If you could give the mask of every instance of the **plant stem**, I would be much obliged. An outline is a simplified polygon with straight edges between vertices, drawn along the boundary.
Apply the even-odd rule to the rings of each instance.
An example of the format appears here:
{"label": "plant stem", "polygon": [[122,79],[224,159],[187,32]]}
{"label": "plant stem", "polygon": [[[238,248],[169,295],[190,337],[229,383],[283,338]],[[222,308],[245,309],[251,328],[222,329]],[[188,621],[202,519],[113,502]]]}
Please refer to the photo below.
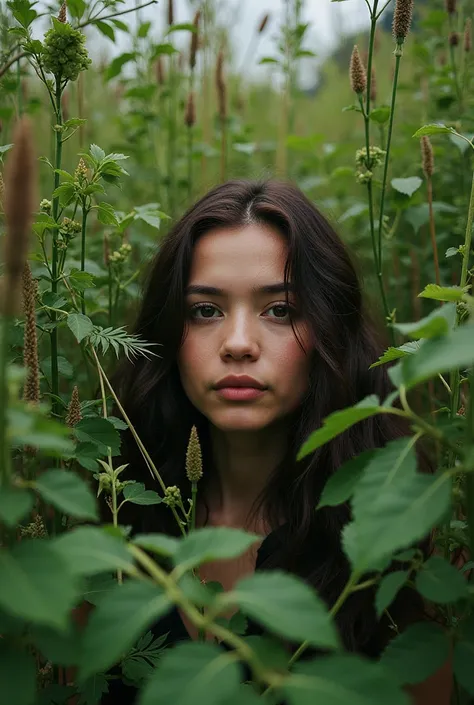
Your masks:
{"label": "plant stem", "polygon": [[8,398],[7,371],[8,338],[10,318],[4,315],[0,316],[0,396],[1,400],[0,407],[0,485],[5,485],[9,482],[11,475],[10,445],[7,438],[7,420]]}
{"label": "plant stem", "polygon": [[[86,240],[86,227],[87,219],[89,211],[86,207],[85,200],[82,203],[82,217],[81,240],[81,271],[84,272],[85,270],[85,262]],[[86,312],[85,305],[85,295],[83,290],[81,293],[81,311],[84,316]]]}
{"label": "plant stem", "polygon": [[[52,410],[53,416],[59,416],[60,409],[57,397],[59,396],[58,353],[58,340],[57,327],[54,327],[51,332],[51,367],[52,389],[53,398],[52,401]],[[58,229],[54,228],[52,234],[52,258],[51,269],[52,273],[51,290],[53,294],[57,294],[58,276]],[[62,125],[61,92],[61,82],[58,76],[56,82],[55,102],[56,118],[57,125]],[[55,161],[55,170],[61,169],[62,151],[62,133],[56,130]],[[58,222],[59,202],[59,196],[53,197],[52,208],[52,217],[55,222]],[[60,175],[55,171],[54,176],[54,190],[58,188],[60,179]],[[51,317],[51,322],[54,324],[57,318],[56,312],[52,310]]]}
{"label": "plant stem", "polygon": [[137,11],[146,7],[153,4],[157,4],[157,0],[150,0],[150,1],[141,5],[108,15],[101,16],[97,16],[92,18],[90,17],[85,21],[79,24],[74,28],[81,29],[91,24],[97,20],[103,21],[115,18],[122,15]]}
{"label": "plant stem", "polygon": [[193,187],[193,154],[192,156],[193,148],[193,128],[188,126],[187,130],[188,134],[187,152],[188,160],[187,164],[188,168],[188,197],[190,203],[192,199]]}
{"label": "plant stem", "polygon": [[195,531],[196,525],[196,514],[197,492],[197,482],[192,482],[192,488],[191,490],[192,494],[192,498],[191,521],[191,530]]}
{"label": "plant stem", "polygon": [[439,263],[438,252],[436,238],[435,224],[433,208],[433,194],[432,179],[429,175],[427,179],[428,193],[429,214],[431,243],[432,245],[434,262],[436,283],[439,287],[441,285]]}
{"label": "plant stem", "polygon": [[[474,554],[474,474],[471,467],[468,469],[472,471],[466,473],[466,496],[467,516],[470,553],[472,561]],[[466,441],[467,445],[472,447],[474,443],[474,398],[473,394],[474,386],[474,365],[472,365],[469,377],[469,392],[470,398],[466,418]],[[474,570],[470,570],[470,582],[474,584]],[[474,325],[471,321],[468,325]]]}

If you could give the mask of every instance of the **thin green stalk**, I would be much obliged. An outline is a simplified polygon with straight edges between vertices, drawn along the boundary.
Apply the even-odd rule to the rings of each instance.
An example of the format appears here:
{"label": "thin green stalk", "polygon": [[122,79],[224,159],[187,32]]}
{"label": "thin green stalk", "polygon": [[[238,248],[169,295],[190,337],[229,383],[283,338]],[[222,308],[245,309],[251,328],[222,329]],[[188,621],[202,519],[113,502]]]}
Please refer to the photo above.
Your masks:
{"label": "thin green stalk", "polygon": [[10,446],[7,437],[7,420],[8,398],[7,373],[8,339],[9,325],[10,321],[9,317],[2,315],[0,318],[0,396],[1,400],[0,407],[0,485],[9,483],[11,476],[11,469]]}
{"label": "thin green stalk", "polygon": [[[466,495],[467,515],[468,525],[469,543],[471,554],[471,560],[474,555],[474,472],[471,471],[466,474]],[[474,387],[474,366],[472,366],[469,378],[469,392],[470,398],[466,418],[466,443],[472,447],[474,443],[474,397],[473,393]],[[474,571],[471,570],[470,578],[470,582],[474,584]]]}
{"label": "thin green stalk", "polygon": [[[59,392],[58,353],[58,336],[57,329],[55,326],[51,332],[51,356],[52,400],[52,410],[53,416],[59,416],[60,412],[60,408],[58,400]],[[57,294],[58,276],[58,232],[56,228],[52,231],[52,258],[51,269],[52,273],[51,290],[53,294]],[[61,81],[57,77],[56,81],[55,104],[57,125],[62,125],[61,92]],[[56,130],[55,159],[55,170],[57,170],[61,169],[62,153],[62,133]],[[56,223],[58,219],[59,205],[59,196],[53,197],[52,208],[52,218]],[[60,175],[55,171],[54,175],[54,190],[58,188],[60,180]],[[56,323],[57,316],[55,311],[52,311],[51,322]]]}
{"label": "thin green stalk", "polygon": [[196,515],[197,493],[197,482],[193,481],[191,487],[192,497],[191,520],[191,530],[194,531],[196,527]]}
{"label": "thin green stalk", "polygon": [[187,154],[188,158],[187,162],[188,180],[188,197],[190,203],[192,199],[193,187],[193,157],[192,153],[193,149],[193,128],[188,126],[187,130],[188,134],[187,135],[188,139],[187,144]]}
{"label": "thin green stalk", "polygon": [[[89,211],[86,207],[84,200],[82,206],[82,215],[81,238],[81,271],[84,272],[85,270],[85,263],[86,241],[86,231],[87,219]],[[81,310],[83,315],[87,314],[86,313],[85,304],[85,295],[83,291],[81,293]]]}

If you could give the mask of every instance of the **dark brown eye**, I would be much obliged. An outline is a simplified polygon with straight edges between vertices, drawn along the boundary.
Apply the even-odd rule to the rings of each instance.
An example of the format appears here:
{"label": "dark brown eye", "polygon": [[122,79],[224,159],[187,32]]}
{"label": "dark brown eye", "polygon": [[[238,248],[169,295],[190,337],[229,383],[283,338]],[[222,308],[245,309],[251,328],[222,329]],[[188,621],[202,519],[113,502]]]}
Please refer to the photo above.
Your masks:
{"label": "dark brown eye", "polygon": [[272,317],[282,320],[287,318],[289,315],[289,305],[281,303],[283,304],[277,304],[272,306],[267,310],[267,314],[272,311],[273,311]]}
{"label": "dark brown eye", "polygon": [[218,309],[214,306],[210,304],[195,304],[191,309],[191,317],[197,320],[201,320],[205,319],[208,320],[214,318],[214,313],[218,312]]}

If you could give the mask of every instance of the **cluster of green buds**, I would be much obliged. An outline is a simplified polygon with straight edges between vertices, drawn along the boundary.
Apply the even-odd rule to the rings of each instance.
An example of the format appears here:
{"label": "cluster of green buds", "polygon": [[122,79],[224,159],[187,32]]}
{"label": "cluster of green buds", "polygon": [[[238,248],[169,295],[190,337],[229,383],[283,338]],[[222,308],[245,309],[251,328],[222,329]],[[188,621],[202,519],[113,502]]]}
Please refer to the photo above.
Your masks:
{"label": "cluster of green buds", "polygon": [[42,199],[40,203],[40,211],[49,215],[51,214],[52,204],[51,200],[46,199]]}
{"label": "cluster of green buds", "polygon": [[127,243],[123,243],[119,249],[109,254],[108,258],[108,262],[116,264],[125,262],[128,258],[130,254],[132,249],[131,245]]}
{"label": "cluster of green buds", "polygon": [[[99,486],[97,496],[99,496],[103,492],[107,495],[112,495],[112,484],[113,480],[110,474],[105,472],[103,473],[99,473],[96,477],[99,482]],[[117,478],[115,481],[115,489],[117,496],[122,492],[126,485],[134,483],[130,480],[126,481],[119,481]]]}
{"label": "cluster of green buds", "polygon": [[57,80],[75,81],[80,72],[85,70],[92,64],[85,45],[85,35],[79,30],[74,28],[68,23],[52,18],[53,27],[46,32],[44,40],[42,59],[44,69],[48,72],[53,74]]}
{"label": "cluster of green buds", "polygon": [[21,537],[38,538],[43,538],[47,536],[47,532],[42,518],[40,515],[37,515],[34,520],[34,521],[25,526],[20,526],[20,533]]}
{"label": "cluster of green buds", "polygon": [[81,224],[77,221],[71,219],[67,217],[64,217],[60,226],[59,232],[65,244],[68,244],[70,240],[74,238],[81,230]]}
{"label": "cluster of green buds", "polygon": [[182,501],[180,489],[176,486],[170,486],[166,488],[165,493],[163,500],[164,503],[171,508],[178,507],[176,506],[181,506]]}
{"label": "cluster of green buds", "polygon": [[372,180],[374,173],[374,169],[383,163],[386,153],[384,150],[376,146],[370,146],[369,150],[369,154],[367,157],[367,150],[365,147],[361,149],[357,150],[355,159],[357,168],[356,173],[356,179],[359,184],[367,184]]}

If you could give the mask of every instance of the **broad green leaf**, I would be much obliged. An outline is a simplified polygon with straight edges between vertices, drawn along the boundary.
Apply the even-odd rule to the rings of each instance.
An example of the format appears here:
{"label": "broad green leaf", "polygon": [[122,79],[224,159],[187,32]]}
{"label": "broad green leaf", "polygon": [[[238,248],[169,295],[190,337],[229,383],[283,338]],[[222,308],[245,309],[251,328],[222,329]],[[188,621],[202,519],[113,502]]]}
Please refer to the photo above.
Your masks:
{"label": "broad green leaf", "polygon": [[374,450],[371,449],[364,452],[358,456],[344,463],[328,480],[323,490],[317,509],[327,506],[336,506],[345,502],[352,496],[354,489],[362,474],[366,465],[374,454]]}
{"label": "broad green leaf", "polygon": [[451,247],[450,247],[446,250],[445,257],[448,258],[461,254],[459,248]]}
{"label": "broad green leaf", "polygon": [[197,27],[192,23],[181,23],[179,24],[175,24],[170,27],[169,28],[166,33],[166,35],[173,33],[177,31],[191,31],[189,32],[197,33]]}
{"label": "broad green leaf", "polygon": [[76,337],[77,342],[80,342],[92,332],[93,328],[93,324],[91,320],[87,316],[78,313],[68,314],[67,325]]}
{"label": "broad green leaf", "polygon": [[453,128],[447,126],[439,123],[433,124],[428,124],[420,128],[415,132],[413,136],[414,138],[428,135],[454,133]]}
{"label": "broad green leaf", "polygon": [[417,575],[415,583],[417,589],[423,597],[436,603],[445,604],[455,602],[459,599],[467,596],[467,583],[461,572],[454,566],[440,556],[431,556],[423,565]]}
{"label": "broad green leaf", "polygon": [[360,421],[375,415],[379,412],[379,398],[375,395],[369,395],[355,406],[334,412],[323,420],[323,427],[313,432],[300,449],[296,460],[300,460]]}
{"label": "broad green leaf", "polygon": [[74,605],[78,595],[78,584],[67,561],[54,548],[52,543],[41,539],[24,540],[9,551],[5,549],[0,550],[0,604],[6,611],[35,623],[65,629],[67,624],[70,611]]}
{"label": "broad green leaf", "polygon": [[441,336],[447,334],[454,324],[454,320],[456,309],[455,304],[449,303],[440,308],[436,309],[423,319],[412,323],[398,323],[393,325],[394,328],[404,335],[408,335],[413,338],[431,338]]}
{"label": "broad green leaf", "polygon": [[443,629],[431,622],[420,622],[408,626],[398,635],[390,641],[380,659],[381,665],[394,675],[401,684],[406,685],[421,683],[438,670],[448,660],[450,653],[450,641]]}
{"label": "broad green leaf", "polygon": [[14,645],[9,643],[6,639],[0,637],[0,702],[6,705],[32,705],[35,703],[36,685],[36,663],[33,655],[23,650],[18,650]]}
{"label": "broad green leaf", "polygon": [[100,202],[97,207],[97,217],[99,221],[103,224],[108,225],[118,226],[118,220],[116,215],[115,210],[111,205],[105,202]]}
{"label": "broad green leaf", "polygon": [[178,51],[172,44],[168,43],[158,44],[153,46],[151,60],[155,59],[161,55],[170,55],[175,53]]}
{"label": "broad green leaf", "polygon": [[84,291],[89,288],[95,287],[94,276],[88,272],[83,271],[73,268],[70,273],[68,279],[69,283],[75,290],[80,291]]}
{"label": "broad green leaf", "polygon": [[350,654],[325,656],[311,662],[297,664],[293,672],[284,683],[283,690],[290,705],[360,705],[410,705],[411,699],[401,688],[393,677],[377,664]]}
{"label": "broad green leaf", "polygon": [[410,197],[419,189],[423,182],[421,178],[417,176],[412,177],[404,178],[396,178],[392,179],[391,184],[394,189],[399,192]]}
{"label": "broad green leaf", "polygon": [[440,373],[469,366],[474,362],[474,324],[465,324],[444,337],[428,340],[417,353],[402,360],[400,364],[401,380],[408,389]]}
{"label": "broad green leaf", "polygon": [[398,592],[406,582],[408,578],[408,571],[395,571],[388,574],[383,577],[378,588],[375,602],[376,606],[377,614],[380,617],[383,613],[393,602]]}
{"label": "broad green leaf", "polygon": [[189,570],[205,562],[222,559],[236,558],[241,555],[251,546],[262,538],[255,534],[248,533],[240,529],[225,527],[205,527],[194,531],[181,539],[177,548],[173,555],[174,564]]}
{"label": "broad green leaf", "polygon": [[91,144],[90,147],[90,154],[95,161],[96,159],[96,162],[102,162],[105,158],[105,154],[104,150],[97,145],[95,144]]}
{"label": "broad green leaf", "polygon": [[144,688],[140,697],[139,705],[195,705],[200,702],[209,705],[226,705],[231,697],[237,693],[240,688],[241,675],[240,670],[232,654],[213,644],[203,643],[182,643],[164,653],[153,675]]}
{"label": "broad green leaf", "polygon": [[72,530],[53,540],[52,544],[56,552],[62,555],[69,565],[69,569],[78,575],[85,576],[117,570],[129,570],[133,568],[133,560],[123,540],[110,535],[100,528],[84,526]]}
{"label": "broad green leaf", "polygon": [[77,475],[71,472],[58,469],[50,469],[41,474],[34,483],[34,487],[46,502],[51,504],[62,511],[71,516],[83,519],[98,520],[98,512],[95,499],[88,485]]}
{"label": "broad green leaf", "polygon": [[108,23],[98,20],[93,23],[101,33],[115,43],[115,34],[114,30]]}
{"label": "broad green leaf", "polygon": [[75,196],[75,187],[73,183],[63,183],[54,190],[52,195],[53,199],[58,198],[61,205],[65,206],[69,204]]}
{"label": "broad green leaf", "polygon": [[5,524],[10,527],[16,526],[20,520],[24,518],[30,511],[33,505],[34,499],[34,495],[28,490],[5,485],[0,488],[0,522]]}
{"label": "broad green leaf", "polygon": [[460,624],[460,638],[455,642],[453,664],[454,670],[454,674],[457,680],[468,692],[472,696],[474,696],[474,671],[473,667],[474,659],[474,613],[469,618]]}
{"label": "broad green leaf", "polygon": [[369,370],[377,366],[391,362],[395,360],[406,356],[407,355],[412,354],[419,349],[419,341],[410,341],[398,347],[389,347],[378,360],[369,367]]}
{"label": "broad green leaf", "polygon": [[339,642],[337,632],[324,603],[312,589],[301,580],[289,574],[277,570],[263,573],[256,573],[239,581],[231,592],[220,595],[216,600],[225,605],[237,605],[243,613],[262,625],[271,632],[296,642],[307,641],[313,645],[325,648],[337,648]]}
{"label": "broad green leaf", "polygon": [[67,667],[76,665],[78,661],[80,638],[80,633],[78,628],[74,623],[70,623],[66,631],[60,632],[49,627],[36,625],[31,630],[31,637],[35,645],[39,650],[44,658],[55,664]]}
{"label": "broad green leaf", "polygon": [[465,290],[458,286],[442,287],[435,284],[428,284],[418,296],[420,297],[448,302],[454,302],[461,301],[464,294]]}
{"label": "broad green leaf", "polygon": [[102,695],[103,695],[109,692],[109,686],[107,678],[104,674],[100,673],[89,678],[83,683],[78,684],[77,688],[78,696],[79,696],[77,705],[99,705],[101,701]]}
{"label": "broad green leaf", "polygon": [[381,106],[372,110],[369,115],[370,119],[379,124],[385,124],[389,120],[390,116],[391,110],[389,106]]}
{"label": "broad green leaf", "polygon": [[122,585],[118,584],[116,588],[100,601],[91,614],[83,633],[79,666],[79,677],[81,681],[93,675],[109,668],[132,647],[138,637],[171,608],[172,604],[161,588],[152,583],[133,580],[126,580]]}
{"label": "broad green leaf", "polygon": [[74,426],[74,432],[79,441],[94,443],[102,453],[106,454],[108,446],[114,451],[118,451],[120,447],[120,436],[112,423],[107,419],[100,417],[88,417],[83,419]]}
{"label": "broad green leaf", "polygon": [[124,498],[129,502],[140,505],[152,505],[161,503],[162,499],[159,494],[151,490],[146,490],[143,483],[134,482],[133,484],[126,485],[123,492]]}

